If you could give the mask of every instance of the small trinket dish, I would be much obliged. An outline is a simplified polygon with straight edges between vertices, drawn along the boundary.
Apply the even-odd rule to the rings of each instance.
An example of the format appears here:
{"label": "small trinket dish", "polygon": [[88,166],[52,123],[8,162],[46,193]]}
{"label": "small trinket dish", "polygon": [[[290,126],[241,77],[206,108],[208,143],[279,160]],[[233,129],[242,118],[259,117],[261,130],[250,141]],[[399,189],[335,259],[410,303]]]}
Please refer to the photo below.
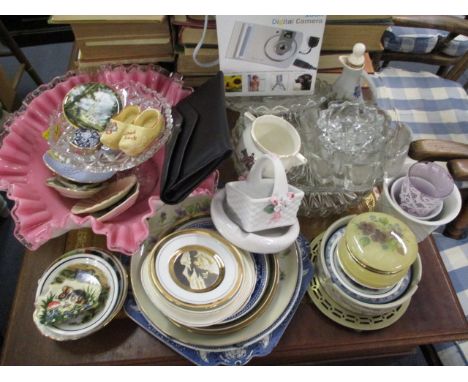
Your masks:
{"label": "small trinket dish", "polygon": [[96,130],[79,128],[74,130],[70,145],[73,151],[77,154],[83,154],[81,155],[91,154],[98,150],[100,146],[100,134]]}
{"label": "small trinket dish", "polygon": [[94,217],[96,217],[96,220],[101,221],[101,222],[110,220],[116,217],[127,210],[135,204],[138,198],[139,194],[139,183],[136,183],[125,197],[113,205],[104,210],[102,210],[94,214]]}
{"label": "small trinket dish", "polygon": [[[242,229],[247,232],[257,232],[275,228],[293,226],[297,220],[297,212],[301,203],[304,193],[300,190],[292,186],[288,185],[285,171],[280,159],[271,155],[264,155],[259,158],[252,168],[248,176],[246,181],[242,181],[230,182],[226,184],[226,201],[233,214]],[[273,168],[274,179],[263,179],[262,176],[265,170],[268,166]]]}
{"label": "small trinket dish", "polygon": [[91,184],[87,184],[73,183],[59,176],[55,176],[46,180],[46,185],[54,189],[63,196],[68,198],[75,199],[83,199],[88,198],[95,194],[107,186],[103,183]]}
{"label": "small trinket dish", "polygon": [[381,213],[371,212],[358,215],[349,222],[346,228],[344,236],[341,238],[337,248],[339,261],[345,271],[353,280],[366,287],[379,289],[393,286],[405,276],[417,257],[418,249],[416,238],[413,233],[404,223],[389,215]]}
{"label": "small trinket dish", "polygon": [[81,214],[99,212],[113,205],[127,196],[130,191],[137,182],[137,179],[135,175],[131,175],[108,184],[108,186],[90,198],[81,200],[72,207],[71,212],[74,214]]}
{"label": "small trinket dish", "polygon": [[36,308],[33,314],[33,320],[41,334],[56,341],[75,340],[89,335],[102,328],[110,322],[120,310],[126,297],[128,282],[127,274],[123,266],[115,256],[103,250],[96,248],[81,248],[67,253],[58,259],[49,266],[38,281],[38,287],[36,292],[35,303]]}
{"label": "small trinket dish", "polygon": [[93,129],[99,131],[103,131],[111,118],[121,110],[121,101],[118,95],[113,89],[106,85],[101,83],[91,82],[93,83],[80,84],[72,88],[66,95],[63,102],[63,113],[68,122],[74,127],[86,129]]}
{"label": "small trinket dish", "polygon": [[103,182],[110,179],[115,175],[116,171],[96,172],[92,172],[83,170],[71,164],[61,162],[55,158],[53,152],[47,151],[43,156],[43,161],[47,168],[53,172],[68,180],[78,183],[89,183],[91,184]]}

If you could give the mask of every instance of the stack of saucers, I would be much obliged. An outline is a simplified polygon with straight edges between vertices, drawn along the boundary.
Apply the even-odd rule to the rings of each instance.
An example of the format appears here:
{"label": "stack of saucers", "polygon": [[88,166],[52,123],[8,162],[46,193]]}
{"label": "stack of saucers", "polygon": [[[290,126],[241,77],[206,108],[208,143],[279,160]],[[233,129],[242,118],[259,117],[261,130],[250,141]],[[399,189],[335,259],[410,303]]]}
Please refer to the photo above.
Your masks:
{"label": "stack of saucers", "polygon": [[[417,244],[414,235],[405,224],[389,215],[374,212],[343,218],[334,223],[324,234],[321,242],[320,253],[316,260],[318,267],[318,282],[326,299],[351,316],[372,317],[382,317],[392,311],[399,314],[390,315],[391,319],[385,322],[387,326],[395,322],[405,311],[418,287],[422,273],[421,263],[417,250]],[[359,329],[373,329],[372,324]],[[336,321],[342,324],[348,325],[337,317]]]}
{"label": "stack of saucers", "polygon": [[95,248],[84,248],[69,252],[51,264],[38,281],[33,319],[40,332],[45,336],[58,341],[75,340],[93,333],[107,325],[121,309],[126,298],[128,283],[126,271],[118,259],[113,255],[101,249]]}
{"label": "stack of saucers", "polygon": [[[196,331],[207,332],[227,331],[242,327],[242,318],[255,307],[266,293],[270,295],[278,280],[277,263],[264,257],[255,258],[252,254],[240,250],[216,232],[209,218],[200,218],[184,224],[158,242],[144,261],[141,268],[141,280],[144,289],[153,304],[167,317],[176,324]],[[267,293],[268,281],[272,278],[273,285]]]}

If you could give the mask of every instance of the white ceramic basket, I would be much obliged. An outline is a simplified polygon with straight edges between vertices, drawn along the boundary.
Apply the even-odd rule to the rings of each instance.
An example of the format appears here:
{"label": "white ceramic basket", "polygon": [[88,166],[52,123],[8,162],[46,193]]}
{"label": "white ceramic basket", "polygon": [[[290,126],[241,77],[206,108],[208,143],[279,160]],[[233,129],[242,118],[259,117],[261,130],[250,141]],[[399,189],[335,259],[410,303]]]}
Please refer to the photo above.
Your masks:
{"label": "white ceramic basket", "polygon": [[[288,185],[285,170],[283,165],[279,158],[271,155],[264,155],[257,160],[245,181],[230,182],[226,184],[226,202],[231,211],[232,216],[245,232],[256,232],[281,227],[292,226],[297,220],[297,212],[301,203],[304,193],[299,189],[292,186]],[[274,179],[262,179],[262,175],[267,167],[274,169]]]}

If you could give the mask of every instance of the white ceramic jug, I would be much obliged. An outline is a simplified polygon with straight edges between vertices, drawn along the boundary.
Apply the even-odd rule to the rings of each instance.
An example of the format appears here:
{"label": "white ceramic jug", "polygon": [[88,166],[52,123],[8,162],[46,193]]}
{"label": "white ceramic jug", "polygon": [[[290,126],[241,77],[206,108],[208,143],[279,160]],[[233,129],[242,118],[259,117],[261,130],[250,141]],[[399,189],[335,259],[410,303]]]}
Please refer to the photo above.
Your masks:
{"label": "white ceramic jug", "polygon": [[[266,154],[271,154],[278,157],[281,161],[286,171],[293,167],[305,164],[307,160],[299,151],[301,147],[301,139],[295,128],[288,122],[282,118],[272,115],[264,115],[257,118],[247,111],[244,115],[245,120],[244,123],[245,127],[238,145],[237,149],[242,162],[249,171],[257,159]],[[270,166],[265,169],[264,176],[269,177],[273,177],[273,170]]]}

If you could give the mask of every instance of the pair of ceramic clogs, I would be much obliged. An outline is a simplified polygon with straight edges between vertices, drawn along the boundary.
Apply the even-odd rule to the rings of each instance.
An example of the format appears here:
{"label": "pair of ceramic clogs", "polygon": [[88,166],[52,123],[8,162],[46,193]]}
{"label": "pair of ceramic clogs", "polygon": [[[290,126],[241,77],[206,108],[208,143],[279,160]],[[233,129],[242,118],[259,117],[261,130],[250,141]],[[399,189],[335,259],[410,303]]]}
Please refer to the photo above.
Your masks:
{"label": "pair of ceramic clogs", "polygon": [[115,124],[115,129],[109,130],[103,133],[100,139],[101,143],[114,150],[120,150],[130,156],[138,156],[148,148],[151,144],[162,132],[164,128],[164,118],[160,111],[155,109],[149,108],[143,111],[136,105],[126,106],[118,115],[110,120]]}

